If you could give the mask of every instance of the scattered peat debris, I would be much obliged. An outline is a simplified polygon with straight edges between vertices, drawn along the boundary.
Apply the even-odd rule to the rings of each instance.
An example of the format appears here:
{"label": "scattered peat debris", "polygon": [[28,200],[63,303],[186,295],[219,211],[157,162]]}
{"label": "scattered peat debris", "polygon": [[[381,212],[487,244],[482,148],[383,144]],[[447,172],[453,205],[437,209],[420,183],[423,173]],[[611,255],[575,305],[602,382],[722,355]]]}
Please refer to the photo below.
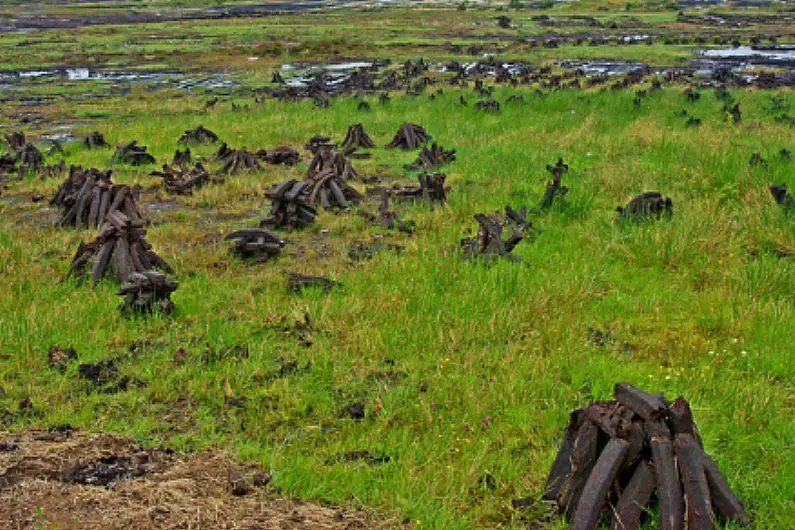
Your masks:
{"label": "scattered peat debris", "polygon": [[150,174],[153,176],[161,177],[165,188],[169,193],[181,195],[191,195],[194,189],[198,189],[209,183],[224,183],[226,178],[216,175],[211,175],[200,162],[197,162],[194,168],[188,170],[185,166],[180,166],[176,169],[168,165],[163,166],[162,171],[155,171]]}
{"label": "scattered peat debris", "polygon": [[572,530],[595,530],[603,512],[612,513],[611,529],[637,529],[656,493],[660,529],[674,530],[684,528],[713,529],[717,519],[746,526],[750,523],[741,503],[733,493],[711,458],[704,451],[688,402],[682,396],[670,403],[661,394],[649,394],[627,383],[616,383],[614,391],[615,401],[596,401],[585,409],[578,409],[573,412],[546,482],[543,499],[557,502],[560,511],[570,517]]}
{"label": "scattered peat debris", "polygon": [[396,227],[402,232],[411,233],[414,229],[414,223],[411,221],[402,221],[396,212],[389,210],[389,195],[387,189],[382,187],[377,187],[380,199],[379,207],[376,214],[374,214],[361,210],[359,212],[369,223],[378,224],[384,229],[391,230]]}
{"label": "scattered peat debris", "polygon": [[74,348],[69,347],[65,348],[53,344],[48,351],[48,365],[52,368],[64,372],[69,362],[77,359],[77,354]]}
{"label": "scattered peat debris", "polygon": [[395,195],[397,198],[410,199],[422,199],[431,207],[434,203],[445,204],[450,187],[445,187],[446,175],[442,173],[436,173],[434,174],[423,174],[418,176],[418,186],[408,186],[396,191]]}
{"label": "scattered peat debris", "polygon": [[373,258],[378,253],[384,250],[391,250],[399,254],[404,249],[401,245],[376,242],[370,242],[354,241],[349,245],[348,256],[352,261],[357,262],[365,261]]}
{"label": "scattered peat debris", "polygon": [[310,138],[304,146],[304,148],[314,155],[316,155],[321,148],[337,149],[337,144],[331,143],[331,138],[326,136],[320,135],[315,135]]}
{"label": "scattered peat debris", "polygon": [[769,163],[763,158],[759,152],[754,152],[750,158],[748,164],[753,167],[760,167],[767,168]]}
{"label": "scattered peat debris", "polygon": [[318,287],[325,291],[329,291],[334,288],[340,286],[341,284],[335,281],[326,278],[314,276],[309,276],[297,273],[291,272],[288,277],[288,285],[290,290],[294,292],[299,292],[308,287]]}
{"label": "scattered peat debris", "polygon": [[278,165],[287,165],[291,166],[297,164],[300,160],[300,154],[294,148],[287,146],[281,146],[268,150],[260,150],[256,152],[256,157],[261,160],[269,164]]}
{"label": "scattered peat debris", "polygon": [[499,102],[493,99],[487,99],[476,102],[473,108],[477,111],[481,111],[493,113],[499,113],[501,108]]}
{"label": "scattered peat debris", "polygon": [[345,405],[343,410],[345,415],[355,420],[361,420],[365,418],[365,407],[364,403],[359,402],[355,402]]}

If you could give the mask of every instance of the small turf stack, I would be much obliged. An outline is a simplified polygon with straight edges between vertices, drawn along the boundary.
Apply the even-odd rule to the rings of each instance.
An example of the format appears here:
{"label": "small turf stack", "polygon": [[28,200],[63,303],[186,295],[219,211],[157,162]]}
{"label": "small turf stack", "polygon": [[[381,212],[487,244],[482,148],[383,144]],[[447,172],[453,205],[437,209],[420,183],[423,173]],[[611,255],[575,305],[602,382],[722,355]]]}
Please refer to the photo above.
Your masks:
{"label": "small turf stack", "polygon": [[266,262],[270,259],[275,258],[280,254],[285,242],[279,238],[276,234],[265,229],[245,229],[234,232],[226,237],[227,240],[234,240],[234,245],[231,251],[240,258],[247,260],[252,259],[258,262]]}
{"label": "small turf stack", "polygon": [[57,164],[42,166],[41,171],[41,176],[43,179],[59,177],[63,175],[66,170],[66,165],[63,159]]}
{"label": "small turf stack", "polygon": [[405,165],[403,169],[412,170],[418,170],[423,169],[427,171],[432,171],[455,160],[456,156],[456,152],[454,149],[448,150],[434,142],[429,150],[425,145],[420,152],[416,161],[410,164]]}
{"label": "small turf stack", "polygon": [[16,152],[16,157],[19,164],[19,174],[31,174],[36,172],[42,168],[44,164],[44,156],[37,147],[30,143],[26,143],[21,149]]}
{"label": "small turf stack", "polygon": [[126,282],[132,273],[144,273],[156,268],[169,273],[174,273],[169,264],[155,253],[150,245],[144,238],[146,232],[143,219],[130,219],[123,211],[116,210],[107,214],[106,221],[95,240],[86,244],[81,242],[73,260],[67,276],[83,276],[90,264],[92,285],[96,285],[101,279],[111,273],[118,284]]}
{"label": "small turf stack", "polygon": [[656,491],[659,515],[658,529],[663,530],[681,530],[687,525],[688,530],[710,530],[715,528],[715,520],[730,521],[745,526],[751,524],[741,503],[733,493],[712,459],[703,451],[700,438],[688,402],[681,396],[671,403],[660,394],[648,394],[627,383],[617,383],[614,390],[615,400],[594,402],[586,409],[577,409],[572,414],[562,442],[546,483],[544,500],[556,500],[561,511],[572,518],[571,530],[595,530],[602,512],[612,513],[611,530],[634,530],[638,527]]}
{"label": "small turf stack", "polygon": [[305,181],[308,186],[300,192],[307,195],[306,202],[313,205],[321,204],[324,209],[329,210],[333,208],[347,209],[350,203],[357,203],[362,199],[362,195],[354,188],[348,185],[344,180],[357,177],[357,174],[343,154],[326,147],[320,147],[309,167]]}
{"label": "small turf stack", "polygon": [[198,128],[185,131],[178,141],[178,143],[184,144],[191,143],[213,143],[217,142],[219,138],[215,133],[201,125]]}
{"label": "small turf stack", "polygon": [[189,170],[183,166],[176,169],[168,165],[164,165],[162,171],[156,171],[151,173],[152,176],[162,177],[165,188],[168,192],[181,195],[192,195],[193,189],[197,189],[211,182],[216,183],[221,183],[225,182],[225,178],[221,176],[213,175],[206,171],[202,164],[197,162],[194,168]]}
{"label": "small turf stack", "polygon": [[155,158],[147,152],[147,147],[138,145],[136,139],[128,143],[118,145],[110,164],[127,164],[135,166],[146,165],[155,163]]}
{"label": "small turf stack", "polygon": [[357,123],[349,127],[341,146],[345,154],[349,155],[357,150],[361,148],[367,149],[376,147],[375,143],[365,131],[361,123]]}
{"label": "small turf stack", "polygon": [[398,130],[393,139],[386,147],[391,148],[400,148],[406,150],[413,150],[430,141],[430,137],[426,132],[424,128],[418,125],[407,122],[404,122]]}
{"label": "small turf stack", "polygon": [[397,191],[396,196],[400,198],[416,199],[423,198],[431,207],[435,201],[443,205],[446,201],[447,193],[451,189],[445,186],[446,176],[442,173],[424,174],[418,176],[418,180],[419,186],[409,186]]}
{"label": "small turf stack", "polygon": [[333,149],[337,147],[337,145],[331,142],[331,138],[326,136],[319,135],[315,135],[309,139],[304,148],[309,151],[314,155],[322,148],[329,148]]}
{"label": "small turf stack", "polygon": [[788,193],[788,187],[785,183],[780,185],[770,185],[769,189],[775,201],[787,210],[795,211],[795,197]]}
{"label": "small turf stack", "polygon": [[[525,231],[531,227],[531,223],[525,219],[526,213],[526,208],[521,208],[518,212],[506,205],[506,216],[477,214],[473,217],[479,224],[478,232],[475,237],[462,239],[460,243],[465,259],[482,258],[487,261],[494,257],[503,257],[515,261],[522,261],[519,257],[511,255],[512,250],[521,242],[524,237]],[[505,241],[501,238],[504,225],[515,224],[516,227]]]}
{"label": "small turf stack", "polygon": [[106,141],[102,133],[95,131],[89,134],[83,141],[83,145],[89,149],[98,148],[109,147],[109,145]]}
{"label": "small turf stack", "polygon": [[192,154],[190,148],[186,147],[184,151],[177,149],[172,160],[172,166],[181,167],[185,167],[189,165],[192,161]]}
{"label": "small turf stack", "polygon": [[323,147],[318,150],[310,164],[307,173],[307,178],[310,178],[319,173],[330,171],[334,173],[336,177],[344,181],[354,179],[359,176],[349,161],[343,153],[335,151],[334,149]]}
{"label": "small turf stack", "polygon": [[220,173],[233,174],[239,170],[248,171],[261,168],[258,161],[245,147],[238,150],[230,148],[224,142],[216,155],[216,159],[224,163],[219,171]]}
{"label": "small turf stack", "polygon": [[5,140],[9,147],[13,152],[18,152],[27,144],[27,140],[24,132],[20,131],[21,132],[13,132],[9,134],[4,135]]}
{"label": "small turf stack", "polygon": [[544,194],[537,207],[539,211],[550,208],[556,199],[561,199],[568,193],[568,188],[561,184],[562,175],[568,172],[568,165],[564,163],[560,157],[555,165],[547,165],[547,170],[552,174],[553,179],[547,182]]}
{"label": "small turf stack", "polygon": [[107,170],[103,172],[93,168],[83,169],[79,166],[71,166],[70,175],[61,185],[49,203],[62,208],[62,215],[57,224],[63,226],[74,226],[78,228],[96,228],[102,225],[110,213],[119,211],[124,213],[126,217],[132,220],[143,220],[137,205],[138,186],[132,187],[127,185],[113,184],[111,180],[111,171]]}
{"label": "small turf stack", "polygon": [[396,227],[402,232],[413,233],[414,225],[413,221],[402,221],[398,216],[397,212],[389,210],[389,194],[386,188],[380,187],[376,187],[380,197],[380,204],[377,213],[373,214],[361,210],[360,213],[369,223],[378,223],[382,228],[390,230]]}
{"label": "small turf stack", "polygon": [[645,192],[636,196],[630,201],[626,207],[619,206],[616,210],[622,218],[634,218],[638,219],[645,218],[653,218],[660,219],[663,215],[672,216],[672,201],[670,197],[664,197],[658,192]]}
{"label": "small turf stack", "polygon": [[305,228],[313,222],[317,212],[314,206],[306,201],[305,193],[309,187],[309,181],[297,181],[293,179],[288,180],[274,185],[264,193],[272,201],[271,210],[266,218],[262,220],[261,225],[273,228],[284,228],[289,230]]}
{"label": "small turf stack", "polygon": [[167,279],[161,272],[150,270],[141,272],[135,272],[129,275],[126,282],[121,285],[118,295],[126,297],[119,308],[123,313],[147,314],[155,312],[168,313],[173,312],[174,304],[169,296],[178,288],[178,283]]}
{"label": "small turf stack", "polygon": [[256,156],[259,159],[264,161],[269,164],[276,165],[296,165],[300,160],[300,154],[294,148],[287,146],[280,146],[270,150],[264,150],[264,149],[257,151]]}

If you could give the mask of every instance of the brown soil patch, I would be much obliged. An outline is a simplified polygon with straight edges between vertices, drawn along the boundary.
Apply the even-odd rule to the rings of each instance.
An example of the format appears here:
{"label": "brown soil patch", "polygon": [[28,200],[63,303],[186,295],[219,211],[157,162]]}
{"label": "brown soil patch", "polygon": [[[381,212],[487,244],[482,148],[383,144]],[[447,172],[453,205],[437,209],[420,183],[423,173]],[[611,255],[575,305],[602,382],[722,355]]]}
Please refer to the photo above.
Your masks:
{"label": "brown soil patch", "polygon": [[[60,530],[165,529],[217,530],[228,529],[265,530],[347,530],[395,528],[399,526],[365,511],[336,509],[277,496],[264,485],[268,475],[253,467],[235,464],[213,450],[187,455],[160,448],[144,449],[133,440],[109,434],[93,434],[67,430],[58,432],[32,431],[0,433],[0,529],[56,528]],[[246,480],[248,494],[233,496],[229,469],[237,481],[241,475]]]}

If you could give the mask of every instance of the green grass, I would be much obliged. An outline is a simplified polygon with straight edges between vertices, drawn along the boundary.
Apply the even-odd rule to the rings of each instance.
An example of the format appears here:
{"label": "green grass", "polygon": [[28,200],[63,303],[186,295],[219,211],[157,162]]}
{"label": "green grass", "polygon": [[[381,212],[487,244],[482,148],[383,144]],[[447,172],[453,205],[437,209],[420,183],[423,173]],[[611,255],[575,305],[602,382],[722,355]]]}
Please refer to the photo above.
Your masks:
{"label": "green grass", "polygon": [[[243,114],[224,110],[202,115],[195,99],[162,100],[144,93],[125,99],[123,119],[114,117],[121,105],[108,104],[109,121],[97,124],[111,143],[139,139],[162,161],[170,157],[183,130],[203,123],[234,146],[300,145],[315,132],[342,136],[347,125],[360,121],[381,146],[405,119],[424,124],[439,142],[458,149],[458,160],[446,170],[453,190],[446,207],[403,206],[403,216],[418,222],[415,236],[388,234],[386,240],[406,245],[402,255],[383,253],[370,262],[349,264],[345,256],[347,242],[379,233],[354,214],[322,214],[310,231],[285,235],[293,244],[277,262],[253,267],[231,258],[221,236],[236,228],[254,225],[263,214],[240,218],[261,206],[265,187],[305,169],[267,168],[177,200],[187,209],[165,214],[149,231],[148,239],[177,269],[176,315],[142,320],[121,318],[112,284],[92,289],[62,279],[77,243],[93,234],[40,225],[39,206],[0,199],[0,270],[8,282],[0,295],[2,408],[14,410],[19,399],[30,395],[41,414],[12,426],[69,423],[89,430],[109,430],[190,451],[212,445],[273,468],[277,488],[298,497],[373,507],[411,517],[417,529],[522,528],[521,518],[547,514],[539,504],[524,514],[509,507],[512,498],[538,495],[569,412],[593,399],[609,398],[616,380],[689,398],[706,445],[760,527],[784,530],[793,518],[793,369],[795,305],[795,218],[777,209],[765,187],[771,182],[795,183],[793,165],[776,157],[780,147],[793,146],[793,130],[773,122],[763,93],[735,92],[744,112],[744,124],[728,127],[710,91],[696,104],[686,104],[679,90],[663,90],[633,110],[630,93],[563,91],[539,98],[526,91],[527,104],[505,104],[501,115],[484,115],[458,105],[455,91],[433,101],[400,97],[368,114],[355,110],[356,101],[338,100],[327,110],[270,101]],[[461,260],[456,241],[475,226],[472,214],[537,202],[547,177],[544,167],[560,155],[569,163],[567,204],[532,219],[539,234],[516,249],[527,265],[502,262],[488,268]],[[75,347],[83,362],[122,354],[121,371],[148,384],[114,396],[83,393],[73,365],[63,375],[46,367],[46,350],[53,344]],[[675,215],[669,222],[617,224],[613,209],[639,191],[657,189],[674,198]],[[329,293],[288,294],[284,271],[322,274],[343,281],[343,289]],[[378,149],[372,160],[355,163],[362,173],[404,164],[413,154]],[[112,153],[69,146],[67,162],[104,167]],[[391,461],[380,465],[335,461],[335,456],[354,449],[389,454]],[[282,328],[308,313],[315,324],[309,348]],[[206,361],[203,353],[239,344],[249,347],[250,358]],[[34,190],[49,196],[59,183],[29,179],[6,192]],[[361,423],[340,416],[344,404],[363,400],[368,414]],[[685,107],[705,121],[700,130],[686,129],[673,112]],[[146,172],[117,167],[117,181],[154,184]],[[602,348],[589,341],[589,328],[610,332],[615,340]],[[279,360],[296,360],[304,370],[278,378]],[[749,168],[747,161],[754,150],[770,161],[768,170]],[[225,405],[226,396],[246,397],[245,410]],[[182,346],[189,353],[185,364],[172,364],[173,353]],[[149,345],[127,354],[133,340],[147,340]],[[500,101],[519,90],[497,89]],[[497,481],[494,489],[484,486],[487,473]],[[207,158],[213,147],[193,148]]]}

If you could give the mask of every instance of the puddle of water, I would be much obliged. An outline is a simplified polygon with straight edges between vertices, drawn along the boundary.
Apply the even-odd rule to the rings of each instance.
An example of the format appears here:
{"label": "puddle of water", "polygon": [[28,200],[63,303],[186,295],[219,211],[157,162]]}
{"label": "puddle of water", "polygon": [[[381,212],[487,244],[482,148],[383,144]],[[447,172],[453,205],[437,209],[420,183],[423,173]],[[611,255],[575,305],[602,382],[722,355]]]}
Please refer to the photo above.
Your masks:
{"label": "puddle of water", "polygon": [[291,64],[285,64],[281,66],[281,70],[286,73],[289,72],[290,76],[284,80],[287,86],[302,88],[310,85],[315,82],[319,81],[329,87],[335,87],[344,83],[350,76],[351,72],[363,69],[370,69],[377,68],[384,65],[385,63],[361,61],[351,61],[353,62],[333,63]]}
{"label": "puddle of water", "polygon": [[55,79],[64,79],[69,81],[80,82],[94,81],[111,83],[115,86],[125,84],[144,83],[163,86],[171,86],[183,90],[198,88],[206,89],[229,88],[238,84],[230,75],[218,73],[194,75],[176,70],[150,71],[107,71],[95,69],[88,67],[70,67],[68,68],[59,68],[28,70],[0,71],[0,87],[5,89],[20,88],[31,81],[46,82]]}
{"label": "puddle of water", "polygon": [[706,57],[725,59],[735,59],[762,62],[766,64],[781,62],[788,63],[795,63],[795,47],[780,46],[772,47],[757,47],[742,46],[734,48],[724,48],[700,50],[699,55]]}
{"label": "puddle of water", "polygon": [[[560,61],[556,64],[565,68],[577,69],[587,74],[596,74],[617,75],[640,71],[644,71],[647,67],[645,64],[619,61],[590,61],[586,62],[564,61]],[[662,68],[656,72],[662,71]]]}

